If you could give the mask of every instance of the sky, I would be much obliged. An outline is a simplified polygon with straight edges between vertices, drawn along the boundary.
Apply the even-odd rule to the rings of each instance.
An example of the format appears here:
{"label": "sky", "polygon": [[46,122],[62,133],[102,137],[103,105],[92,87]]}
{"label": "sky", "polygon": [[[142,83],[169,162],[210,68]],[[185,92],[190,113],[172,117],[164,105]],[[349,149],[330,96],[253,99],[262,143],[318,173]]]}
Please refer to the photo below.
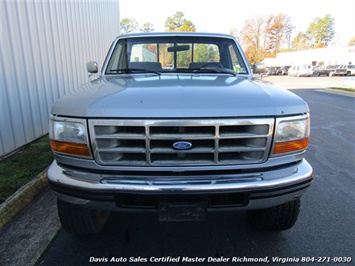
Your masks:
{"label": "sky", "polygon": [[171,16],[177,11],[183,12],[185,19],[189,20],[196,26],[196,31],[207,32],[225,33],[229,34],[231,29],[235,29],[239,32],[243,27],[245,20],[254,18],[259,15],[276,15],[280,13],[291,16],[292,20],[292,24],[295,28],[294,35],[300,32],[305,32],[312,21],[318,17],[322,18],[329,13],[335,20],[335,30],[336,34],[334,40],[338,46],[346,45],[352,36],[355,36],[355,0],[119,0],[120,4],[120,19],[127,18],[134,18],[141,27],[144,23],[149,22],[153,24],[156,31],[165,31],[164,24],[167,17]]}

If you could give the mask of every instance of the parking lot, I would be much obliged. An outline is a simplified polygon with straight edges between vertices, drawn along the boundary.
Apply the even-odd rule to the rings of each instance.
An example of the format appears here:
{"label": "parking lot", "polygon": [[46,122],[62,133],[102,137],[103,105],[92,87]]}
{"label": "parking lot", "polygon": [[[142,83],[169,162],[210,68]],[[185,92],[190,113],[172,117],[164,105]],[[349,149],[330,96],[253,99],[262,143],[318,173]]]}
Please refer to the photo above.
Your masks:
{"label": "parking lot", "polygon": [[[299,77],[277,76],[263,76],[262,80],[267,81],[273,82],[281,87],[288,89],[320,89],[332,87],[342,87],[346,79],[351,77],[346,77],[341,76],[331,77],[322,76],[318,77]],[[355,78],[353,75],[351,78]]]}

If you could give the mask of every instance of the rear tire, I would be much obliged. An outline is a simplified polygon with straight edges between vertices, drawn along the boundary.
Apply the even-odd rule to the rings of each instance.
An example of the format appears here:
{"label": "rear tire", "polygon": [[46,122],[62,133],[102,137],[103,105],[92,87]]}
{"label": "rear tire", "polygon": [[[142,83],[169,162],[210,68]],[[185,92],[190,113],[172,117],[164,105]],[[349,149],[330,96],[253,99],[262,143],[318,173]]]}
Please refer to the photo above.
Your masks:
{"label": "rear tire", "polygon": [[293,227],[297,220],[300,208],[300,198],[287,202],[281,205],[269,208],[268,209],[254,210],[247,212],[247,215],[250,223],[256,228],[262,230],[278,231],[287,230]]}
{"label": "rear tire", "polygon": [[104,227],[111,213],[107,211],[100,211],[86,208],[76,205],[57,199],[58,214],[62,225],[65,230],[70,233],[80,235],[86,235],[99,233]]}

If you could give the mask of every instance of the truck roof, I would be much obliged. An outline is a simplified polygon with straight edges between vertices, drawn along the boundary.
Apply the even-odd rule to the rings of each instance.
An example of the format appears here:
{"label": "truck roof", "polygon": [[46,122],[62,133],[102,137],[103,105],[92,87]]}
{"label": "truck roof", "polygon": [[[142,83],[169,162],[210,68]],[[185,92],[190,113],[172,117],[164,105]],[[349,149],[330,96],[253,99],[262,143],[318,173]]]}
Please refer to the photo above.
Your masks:
{"label": "truck roof", "polygon": [[187,36],[206,37],[217,37],[234,39],[234,37],[228,34],[215,33],[201,32],[145,32],[143,33],[131,33],[119,35],[117,38],[127,37],[131,38],[142,37],[151,37],[170,36]]}

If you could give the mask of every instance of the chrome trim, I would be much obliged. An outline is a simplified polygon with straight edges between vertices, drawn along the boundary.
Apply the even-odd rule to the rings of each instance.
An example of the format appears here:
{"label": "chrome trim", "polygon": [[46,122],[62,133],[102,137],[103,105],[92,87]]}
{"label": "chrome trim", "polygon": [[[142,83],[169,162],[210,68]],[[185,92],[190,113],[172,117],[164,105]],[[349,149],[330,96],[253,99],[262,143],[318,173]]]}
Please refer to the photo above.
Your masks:
{"label": "chrome trim", "polygon": [[[252,164],[264,163],[268,158],[274,130],[274,118],[253,118],[248,119],[154,119],[150,120],[144,119],[127,120],[119,119],[90,119],[88,123],[92,148],[95,160],[99,165],[112,166],[120,166],[155,167],[164,166],[168,167],[209,166]],[[177,150],[172,148],[172,144],[177,141],[187,141],[193,144],[193,148],[186,150]]]}
{"label": "chrome trim", "polygon": [[118,166],[98,165],[95,161],[79,158],[64,156],[66,155],[56,154],[55,157],[58,163],[66,166],[71,167],[86,169],[85,171],[117,171],[133,171],[137,173],[144,173],[166,171],[178,172],[182,173],[188,171],[204,171],[227,170],[238,170],[251,169],[255,172],[260,171],[267,168],[277,167],[281,165],[285,165],[301,161],[305,157],[306,151],[300,151],[300,152],[277,157],[269,158],[266,162],[258,164],[227,165],[211,166],[187,166],[183,167],[179,166],[165,166],[149,167],[141,166],[143,167],[131,166]]}
{"label": "chrome trim", "polygon": [[[242,191],[254,191],[266,189],[271,189],[301,183],[307,181],[311,182],[313,169],[304,158],[300,163],[290,166],[270,171],[257,172],[248,174],[239,174],[219,175],[214,173],[204,176],[188,176],[174,177],[169,178],[145,176],[142,180],[141,176],[134,177],[130,176],[111,175],[88,172],[82,172],[63,168],[59,166],[55,160],[48,170],[48,178],[50,183],[54,185],[63,185],[68,187],[68,194],[71,188],[74,189],[97,192],[111,192],[115,193],[124,192],[138,193],[151,192],[157,193],[160,192],[213,192]],[[106,182],[110,180],[113,182]]]}

